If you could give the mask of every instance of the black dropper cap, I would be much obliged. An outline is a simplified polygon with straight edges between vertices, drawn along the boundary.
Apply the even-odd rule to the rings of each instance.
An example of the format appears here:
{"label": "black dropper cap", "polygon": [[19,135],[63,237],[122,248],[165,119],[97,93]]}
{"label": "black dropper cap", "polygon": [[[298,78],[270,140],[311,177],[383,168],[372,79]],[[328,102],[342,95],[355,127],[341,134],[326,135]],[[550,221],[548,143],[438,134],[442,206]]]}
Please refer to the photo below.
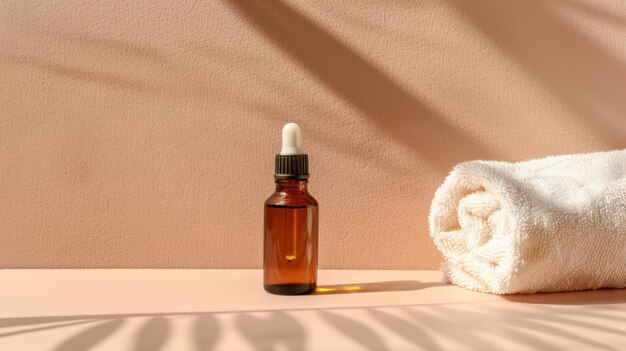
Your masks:
{"label": "black dropper cap", "polygon": [[308,179],[309,175],[308,170],[308,154],[286,155],[276,154],[275,159],[275,170],[274,179]]}
{"label": "black dropper cap", "polygon": [[296,179],[301,180],[308,179],[309,175],[308,170],[308,155],[304,153],[301,147],[301,131],[299,126],[294,123],[287,123],[282,130],[282,145],[281,152],[275,155],[275,170],[274,179]]}

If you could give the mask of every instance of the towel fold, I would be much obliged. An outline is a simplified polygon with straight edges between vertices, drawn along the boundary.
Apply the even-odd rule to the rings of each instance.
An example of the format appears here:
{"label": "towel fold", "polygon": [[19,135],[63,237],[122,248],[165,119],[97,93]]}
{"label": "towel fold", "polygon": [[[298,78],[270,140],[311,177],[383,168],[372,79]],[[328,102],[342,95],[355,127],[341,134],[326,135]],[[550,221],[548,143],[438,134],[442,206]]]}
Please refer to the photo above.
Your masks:
{"label": "towel fold", "polygon": [[455,167],[435,194],[429,218],[430,232],[436,246],[444,256],[442,270],[447,281],[471,290],[499,294],[568,291],[604,288],[626,288],[626,150],[598,153],[558,156],[518,163],[486,161],[463,162]]}

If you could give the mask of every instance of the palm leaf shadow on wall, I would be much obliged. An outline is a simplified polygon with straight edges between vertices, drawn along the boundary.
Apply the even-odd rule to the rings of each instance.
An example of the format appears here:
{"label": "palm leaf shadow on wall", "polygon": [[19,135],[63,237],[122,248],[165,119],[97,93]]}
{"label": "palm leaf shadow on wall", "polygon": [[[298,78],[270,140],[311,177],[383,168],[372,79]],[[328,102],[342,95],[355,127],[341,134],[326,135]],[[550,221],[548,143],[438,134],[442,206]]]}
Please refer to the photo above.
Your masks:
{"label": "palm leaf shadow on wall", "polygon": [[[80,61],[63,60],[63,56],[55,57],[44,57],[35,53],[27,54],[18,54],[7,52],[0,52],[0,62],[16,66],[27,66],[46,73],[110,88],[116,90],[155,95],[189,97],[190,95],[204,97],[219,90],[206,84],[197,70],[181,61],[164,50],[109,36],[102,36],[92,33],[70,32],[62,32],[50,30],[41,30],[32,33],[48,41],[51,46],[67,47],[77,50],[106,53],[107,57],[116,61],[123,62],[130,67],[140,67],[144,69],[131,72],[121,72],[108,65],[103,65],[100,57],[82,56]],[[154,76],[140,72],[144,70],[155,72]],[[182,86],[172,85],[172,82],[182,82]]]}
{"label": "palm leaf shadow on wall", "polygon": [[621,21],[622,28],[626,23],[626,19],[615,17],[597,9],[598,3],[584,5],[576,0],[565,0],[550,2],[535,0],[514,1],[480,0],[470,2],[462,0],[449,0],[479,30],[507,54],[547,87],[562,101],[572,108],[574,116],[581,118],[589,130],[593,130],[613,147],[621,148],[626,147],[626,100],[623,95],[626,90],[626,65],[587,35],[570,24],[555,11],[556,7],[570,4],[588,16],[610,22]]}
{"label": "palm leaf shadow on wall", "polygon": [[304,16],[281,1],[275,0],[261,2],[247,1],[227,0],[228,4],[264,35],[268,40],[293,58],[312,75],[341,97],[353,105],[385,131],[406,145],[440,171],[447,172],[451,166],[463,160],[482,158],[490,158],[491,153],[481,145],[456,127],[446,122],[444,118],[346,45]]}

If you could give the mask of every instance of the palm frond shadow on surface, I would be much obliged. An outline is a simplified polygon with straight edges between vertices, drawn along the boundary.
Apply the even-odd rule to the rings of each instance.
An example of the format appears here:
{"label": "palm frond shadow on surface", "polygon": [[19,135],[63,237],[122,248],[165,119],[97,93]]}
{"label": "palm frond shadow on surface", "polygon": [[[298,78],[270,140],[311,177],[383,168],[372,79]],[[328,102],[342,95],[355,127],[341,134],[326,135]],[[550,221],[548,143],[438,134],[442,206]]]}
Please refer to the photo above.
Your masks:
{"label": "palm frond shadow on surface", "polygon": [[[512,302],[510,296],[499,301],[482,302],[479,309],[473,308],[474,304],[430,304],[373,306],[321,309],[312,308],[273,310],[94,315],[9,318],[0,319],[0,340],[26,334],[32,337],[49,330],[68,328],[68,337],[50,349],[57,351],[71,351],[88,350],[98,345],[106,345],[114,336],[127,328],[135,330],[128,342],[132,350],[164,350],[170,337],[175,334],[187,336],[196,350],[210,350],[218,346],[224,327],[224,317],[232,318],[235,332],[254,350],[271,350],[281,345],[290,350],[306,350],[315,331],[307,328],[311,318],[316,319],[344,338],[366,349],[385,349],[389,343],[382,332],[390,333],[419,349],[437,350],[442,348],[441,339],[447,339],[479,349],[491,345],[493,335],[504,337],[521,347],[558,349],[558,339],[586,347],[616,350],[601,339],[587,337],[589,333],[600,333],[616,337],[622,336],[626,321],[623,315],[626,310],[626,290],[608,290],[516,296],[520,303]],[[190,323],[183,324],[184,333],[176,333],[178,320],[191,318]]]}

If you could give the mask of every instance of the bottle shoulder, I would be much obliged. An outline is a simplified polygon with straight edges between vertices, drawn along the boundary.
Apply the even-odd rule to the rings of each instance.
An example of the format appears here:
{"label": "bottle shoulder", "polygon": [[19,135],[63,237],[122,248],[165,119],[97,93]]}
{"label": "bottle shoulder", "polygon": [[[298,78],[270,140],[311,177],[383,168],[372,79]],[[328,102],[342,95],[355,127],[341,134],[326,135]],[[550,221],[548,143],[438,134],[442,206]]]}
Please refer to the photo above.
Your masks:
{"label": "bottle shoulder", "polygon": [[286,193],[275,192],[266,199],[264,203],[265,206],[280,207],[311,207],[309,206],[317,207],[319,206],[317,200],[312,196],[306,192],[302,193],[298,193],[294,194]]}
{"label": "bottle shoulder", "polygon": [[306,194],[307,196],[315,206],[319,206],[318,202],[313,196],[308,193]]}

